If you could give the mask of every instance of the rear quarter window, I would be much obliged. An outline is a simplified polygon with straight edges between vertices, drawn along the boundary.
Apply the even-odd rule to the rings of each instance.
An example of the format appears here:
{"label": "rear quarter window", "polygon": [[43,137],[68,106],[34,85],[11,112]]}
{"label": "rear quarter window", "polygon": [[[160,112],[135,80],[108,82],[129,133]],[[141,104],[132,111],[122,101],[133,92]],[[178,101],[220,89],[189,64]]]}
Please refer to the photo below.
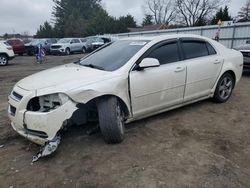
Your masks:
{"label": "rear quarter window", "polygon": [[210,55],[214,55],[218,53],[216,51],[211,44],[207,42],[208,43],[206,43],[209,54]]}

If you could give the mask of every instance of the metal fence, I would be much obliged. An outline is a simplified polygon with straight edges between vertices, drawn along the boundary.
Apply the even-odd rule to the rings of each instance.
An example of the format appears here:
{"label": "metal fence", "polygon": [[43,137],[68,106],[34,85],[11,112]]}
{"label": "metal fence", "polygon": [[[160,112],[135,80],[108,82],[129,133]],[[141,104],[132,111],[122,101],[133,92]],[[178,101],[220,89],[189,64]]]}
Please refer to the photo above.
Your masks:
{"label": "metal fence", "polygon": [[[250,22],[246,22],[248,23],[238,23],[228,26],[221,26],[220,37],[220,42],[224,45],[230,48],[232,48],[242,44],[246,44],[246,40],[250,40]],[[180,33],[185,34],[195,34],[211,38],[215,38],[216,32],[218,32],[218,26],[214,25],[216,26],[205,26],[201,27],[183,28],[176,29],[158,30],[152,31],[136,32],[126,33],[116,34],[115,36],[119,37],[120,38],[128,37],[149,36],[155,36],[167,34],[176,34]]]}

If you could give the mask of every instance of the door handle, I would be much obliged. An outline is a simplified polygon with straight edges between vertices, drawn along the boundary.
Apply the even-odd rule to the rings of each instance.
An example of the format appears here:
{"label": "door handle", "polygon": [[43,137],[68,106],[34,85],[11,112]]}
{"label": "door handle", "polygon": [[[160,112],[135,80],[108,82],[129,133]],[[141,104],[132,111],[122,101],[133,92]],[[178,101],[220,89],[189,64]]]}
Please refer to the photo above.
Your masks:
{"label": "door handle", "polygon": [[177,67],[175,71],[176,73],[181,72],[183,72],[185,69],[185,67]]}
{"label": "door handle", "polygon": [[222,62],[220,60],[216,60],[215,59],[214,64],[220,64]]}

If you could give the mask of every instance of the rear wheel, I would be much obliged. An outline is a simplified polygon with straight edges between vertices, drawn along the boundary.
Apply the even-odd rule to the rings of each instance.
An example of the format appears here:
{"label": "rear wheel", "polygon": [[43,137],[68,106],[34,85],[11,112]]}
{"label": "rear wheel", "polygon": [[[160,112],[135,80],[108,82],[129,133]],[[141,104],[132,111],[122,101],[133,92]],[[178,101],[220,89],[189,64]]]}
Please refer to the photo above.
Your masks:
{"label": "rear wheel", "polygon": [[2,66],[6,66],[8,63],[8,57],[6,55],[2,54],[0,54],[0,65]]}
{"label": "rear wheel", "polygon": [[86,48],[84,46],[82,49],[82,53],[86,53]]}
{"label": "rear wheel", "polygon": [[117,98],[115,97],[108,97],[101,99],[98,103],[98,107],[99,123],[102,135],[103,135],[105,141],[110,144],[121,143],[124,139],[124,115],[120,104]]}
{"label": "rear wheel", "polygon": [[234,87],[235,81],[232,75],[228,73],[225,73],[220,79],[218,82],[214,95],[214,98],[215,102],[222,103],[226,102],[231,96],[232,92]]}
{"label": "rear wheel", "polygon": [[35,53],[31,51],[27,53],[29,56],[33,56],[34,54]]}

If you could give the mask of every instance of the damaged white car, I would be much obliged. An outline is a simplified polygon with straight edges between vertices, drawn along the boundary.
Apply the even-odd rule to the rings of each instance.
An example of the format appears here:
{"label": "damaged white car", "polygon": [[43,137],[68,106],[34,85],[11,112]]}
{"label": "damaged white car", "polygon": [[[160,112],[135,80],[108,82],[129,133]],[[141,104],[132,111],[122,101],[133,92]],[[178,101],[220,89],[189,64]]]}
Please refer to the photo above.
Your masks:
{"label": "damaged white car", "polygon": [[120,143],[124,138],[124,124],[136,120],[199,101],[204,99],[211,98],[220,103],[225,102],[229,99],[235,86],[241,78],[243,65],[243,57],[241,53],[227,48],[213,40],[195,35],[168,35],[164,36],[121,39],[105,46],[77,62],[53,68],[30,76],[18,82],[9,96],[9,106],[8,111],[12,126],[19,134],[36,143],[45,146],[50,146],[48,153],[55,150],[60,140],[59,132],[68,126],[76,124],[86,124],[94,119],[99,122],[99,126],[104,139],[107,143]]}

